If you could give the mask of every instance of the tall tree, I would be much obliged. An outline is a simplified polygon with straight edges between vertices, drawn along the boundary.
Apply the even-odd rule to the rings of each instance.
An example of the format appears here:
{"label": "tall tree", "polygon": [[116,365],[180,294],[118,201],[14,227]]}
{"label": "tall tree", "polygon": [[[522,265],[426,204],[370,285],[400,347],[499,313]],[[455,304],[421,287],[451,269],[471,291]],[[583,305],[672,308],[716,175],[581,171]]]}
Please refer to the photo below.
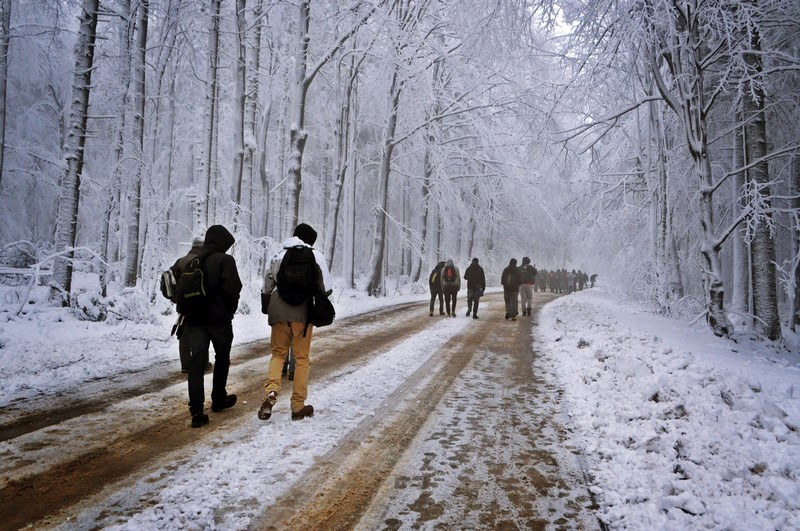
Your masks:
{"label": "tall tree", "polygon": [[[55,235],[55,248],[60,252],[74,248],[76,241],[81,180],[85,157],[85,149],[88,114],[96,42],[99,0],[83,0],[82,4],[77,41],[75,47],[75,62],[69,118],[68,134],[64,146],[64,151],[67,167],[62,181]],[[56,259],[53,272],[54,289],[61,290],[62,300],[65,305],[69,305],[73,271],[72,260],[73,254],[70,250],[65,256]]]}
{"label": "tall tree", "polygon": [[12,0],[2,0],[0,3],[0,189],[2,189],[2,183],[4,167],[4,162],[6,122],[7,113],[6,108],[7,96],[8,64],[10,41],[11,36],[10,33],[11,9]]}

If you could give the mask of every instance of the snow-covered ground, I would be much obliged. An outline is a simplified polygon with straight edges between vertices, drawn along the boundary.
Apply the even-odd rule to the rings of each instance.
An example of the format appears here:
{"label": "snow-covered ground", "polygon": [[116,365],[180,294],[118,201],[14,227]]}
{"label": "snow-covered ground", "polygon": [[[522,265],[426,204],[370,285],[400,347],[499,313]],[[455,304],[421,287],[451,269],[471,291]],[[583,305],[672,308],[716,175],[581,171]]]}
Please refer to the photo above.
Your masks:
{"label": "snow-covered ground", "polygon": [[[800,355],[796,348],[784,349],[765,343],[741,340],[737,343],[716,338],[702,325],[654,316],[597,288],[560,298],[544,307],[533,333],[535,349],[561,378],[576,445],[584,450],[584,461],[603,520],[613,529],[800,529]],[[346,380],[323,389],[311,389],[315,406],[339,409],[333,421],[321,416],[312,423],[290,423],[286,414],[266,425],[256,420],[228,434],[203,456],[183,456],[171,471],[159,471],[140,483],[150,495],[134,484],[83,517],[92,522],[101,510],[107,515],[104,526],[116,523],[110,506],[117,506],[130,520],[122,526],[171,528],[217,526],[228,528],[244,527],[263,505],[287,489],[311,462],[331,449],[348,428],[370,413],[363,405],[378,403],[427,360],[434,346],[461,332],[469,319],[455,319],[408,339],[368,364],[355,368]],[[177,343],[169,335],[172,317],[166,315],[149,325],[89,323],[46,312],[31,320],[7,321],[0,325],[0,408],[25,398],[77,388],[84,381],[166,363],[178,370]],[[378,299],[340,291],[336,301],[339,317],[357,314],[377,307],[411,300],[428,301],[425,294]],[[263,316],[258,312],[235,316],[234,329],[238,344],[265,338],[270,333]],[[215,520],[214,509],[227,508],[225,521]],[[183,384],[164,393],[185,394]],[[131,519],[131,510],[140,500],[145,502]],[[157,499],[150,498],[157,483]],[[276,447],[278,454],[262,451]],[[285,463],[279,470],[275,458]]]}

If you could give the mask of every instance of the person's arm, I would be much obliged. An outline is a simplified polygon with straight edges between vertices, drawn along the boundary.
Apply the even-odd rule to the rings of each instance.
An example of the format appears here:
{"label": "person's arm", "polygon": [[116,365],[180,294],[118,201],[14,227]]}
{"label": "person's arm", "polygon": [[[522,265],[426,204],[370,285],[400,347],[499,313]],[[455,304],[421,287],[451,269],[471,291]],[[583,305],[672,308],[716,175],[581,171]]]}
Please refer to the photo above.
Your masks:
{"label": "person's arm", "polygon": [[226,254],[223,258],[221,266],[221,292],[227,306],[231,313],[235,313],[238,306],[242,285],[234,257]]}

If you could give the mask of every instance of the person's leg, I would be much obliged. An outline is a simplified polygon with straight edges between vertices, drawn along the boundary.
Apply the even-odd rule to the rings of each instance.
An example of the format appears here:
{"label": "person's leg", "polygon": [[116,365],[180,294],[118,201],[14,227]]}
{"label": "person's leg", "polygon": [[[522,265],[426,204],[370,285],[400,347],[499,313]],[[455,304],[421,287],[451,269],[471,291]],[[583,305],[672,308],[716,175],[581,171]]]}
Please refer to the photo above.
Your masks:
{"label": "person's leg", "polygon": [[306,323],[291,323],[292,345],[292,349],[296,362],[295,371],[295,375],[291,400],[291,408],[292,412],[297,412],[304,408],[308,393],[308,384],[310,368],[310,361],[309,356],[313,325],[309,325],[306,331],[306,336],[303,338],[303,331]]}
{"label": "person's leg", "polygon": [[213,382],[211,396],[212,403],[222,403],[227,395],[226,387],[230,364],[230,354],[233,338],[232,321],[220,326],[208,327],[209,335],[215,351],[215,360],[213,370]]}
{"label": "person's leg", "polygon": [[518,290],[510,292],[510,315],[512,319],[516,317],[519,313],[518,298]]}
{"label": "person's leg", "polygon": [[189,335],[186,329],[184,329],[179,340],[179,355],[181,368],[181,372],[188,373],[191,353],[191,348],[190,344]]}
{"label": "person's leg", "polygon": [[438,291],[439,305],[439,311],[440,315],[444,315],[444,308],[443,295],[442,291]]}
{"label": "person's leg", "polygon": [[479,304],[480,296],[478,293],[473,293],[473,304],[472,309],[473,317],[477,317],[478,313]]}
{"label": "person's leg", "polygon": [[430,310],[430,315],[433,315],[435,302],[436,298],[436,293],[435,291],[431,291]]}
{"label": "person's leg", "polygon": [[508,290],[504,290],[505,315],[505,319],[509,319],[511,316],[511,292]]}
{"label": "person's leg", "polygon": [[470,315],[472,311],[473,301],[473,294],[469,289],[467,292],[467,309],[466,316]]}
{"label": "person's leg", "polygon": [[202,413],[204,408],[204,373],[206,361],[208,358],[208,352],[210,340],[207,330],[203,327],[187,327],[183,333],[188,333],[190,344],[190,354],[188,379],[189,409],[192,414]]}
{"label": "person's leg", "polygon": [[445,290],[444,294],[445,302],[446,312],[448,316],[451,315],[451,306],[452,292],[449,290]]}
{"label": "person's leg", "polygon": [[267,379],[265,383],[265,390],[267,394],[272,391],[279,392],[281,385],[281,374],[283,365],[291,345],[291,330],[289,322],[282,322],[271,325],[271,335],[270,346],[272,355],[269,364]]}

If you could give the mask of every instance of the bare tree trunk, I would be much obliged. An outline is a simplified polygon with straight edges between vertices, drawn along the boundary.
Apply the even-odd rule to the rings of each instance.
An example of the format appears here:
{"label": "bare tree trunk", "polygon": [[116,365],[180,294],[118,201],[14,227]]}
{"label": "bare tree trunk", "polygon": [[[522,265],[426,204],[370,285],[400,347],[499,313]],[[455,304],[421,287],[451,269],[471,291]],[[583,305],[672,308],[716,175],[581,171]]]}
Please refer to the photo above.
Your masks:
{"label": "bare tree trunk", "polygon": [[385,128],[383,149],[380,167],[379,186],[379,195],[381,199],[381,205],[375,209],[376,222],[369,270],[369,278],[367,284],[367,292],[373,296],[384,295],[386,289],[382,272],[383,268],[386,234],[386,214],[388,210],[389,185],[392,157],[395,145],[394,138],[396,129],[400,98],[403,84],[398,81],[400,64],[396,63],[392,75],[389,96],[389,114]]}
{"label": "bare tree trunk", "polygon": [[142,201],[142,184],[144,164],[144,122],[146,98],[145,92],[146,86],[146,60],[149,7],[149,0],[141,0],[138,10],[137,25],[138,36],[133,81],[135,113],[133,123],[133,132],[134,150],[138,159],[134,176],[131,204],[131,219],[128,229],[128,239],[126,263],[125,285],[130,287],[135,286],[139,275],[140,259],[140,247],[139,242]]}
{"label": "bare tree trunk", "polygon": [[[61,251],[74,247],[76,242],[80,189],[84,160],[84,153],[95,48],[99,4],[99,0],[82,0],[78,38],[75,49],[75,62],[69,123],[69,130],[64,147],[67,169],[62,181],[57,218],[55,236],[56,250]],[[64,305],[69,305],[72,279],[72,252],[65,257],[57,259],[54,264],[53,279],[56,290],[61,288]]]}
{"label": "bare tree trunk", "polygon": [[[218,71],[219,61],[219,41],[221,10],[221,0],[211,0],[211,23],[209,33],[209,50],[205,100],[205,114],[202,151],[200,162],[200,178],[203,188],[197,190],[196,208],[200,209],[197,216],[207,225],[211,224],[212,216],[211,200],[214,188],[214,177],[216,165],[215,140],[217,128]],[[199,232],[200,227],[192,227],[195,233]]]}
{"label": "bare tree trunk", "polygon": [[800,156],[796,155],[792,157],[791,167],[790,184],[791,205],[793,213],[792,218],[792,231],[791,254],[793,266],[793,270],[792,275],[794,282],[789,291],[789,321],[790,327],[793,332],[797,332],[797,325],[800,324]]}
{"label": "bare tree trunk", "polygon": [[[732,234],[733,256],[732,288],[731,307],[733,311],[743,315],[749,312],[748,303],[750,287],[749,282],[749,269],[748,246],[745,240],[744,227],[734,229]],[[746,181],[746,174],[744,170],[736,172],[731,181],[737,206],[734,217],[740,214],[745,207],[743,203],[743,197]],[[737,128],[734,138],[734,144],[733,148],[734,158],[733,164],[734,168],[745,168],[745,137],[743,128]],[[741,114],[738,118],[741,122]]]}
{"label": "bare tree trunk", "polygon": [[752,288],[756,328],[760,334],[772,340],[778,340],[782,336],[780,319],[777,304],[777,276],[775,264],[776,257],[771,207],[768,164],[766,158],[768,152],[766,127],[765,96],[761,80],[763,73],[760,34],[757,28],[752,28],[750,35],[750,51],[744,55],[751,77],[746,81],[742,104],[746,142],[745,147],[747,164],[755,163],[748,171],[751,182],[759,184],[762,205],[766,210],[758,215],[752,242],[753,268],[753,283]]}
{"label": "bare tree trunk", "polygon": [[8,63],[10,44],[10,31],[11,9],[12,0],[3,0],[0,3],[0,189],[2,186],[2,181],[4,169],[5,133],[6,128],[7,98],[7,81]]}
{"label": "bare tree trunk", "polygon": [[295,60],[295,80],[294,84],[295,92],[291,115],[288,177],[287,188],[288,210],[284,227],[284,233],[291,233],[292,229],[298,224],[300,197],[302,186],[302,161],[307,135],[304,126],[306,98],[308,93],[308,85],[306,79],[309,42],[310,8],[310,0],[299,0],[299,15],[298,36],[299,44]]}
{"label": "bare tree trunk", "polygon": [[246,0],[236,0],[236,14],[235,18],[236,26],[237,60],[235,66],[235,110],[233,124],[233,148],[234,152],[233,173],[235,179],[234,231],[236,232],[241,221],[243,206],[243,191],[246,172],[246,165],[250,158],[245,149],[245,122],[247,114],[248,99],[247,94],[247,23],[245,18],[246,6]]}

